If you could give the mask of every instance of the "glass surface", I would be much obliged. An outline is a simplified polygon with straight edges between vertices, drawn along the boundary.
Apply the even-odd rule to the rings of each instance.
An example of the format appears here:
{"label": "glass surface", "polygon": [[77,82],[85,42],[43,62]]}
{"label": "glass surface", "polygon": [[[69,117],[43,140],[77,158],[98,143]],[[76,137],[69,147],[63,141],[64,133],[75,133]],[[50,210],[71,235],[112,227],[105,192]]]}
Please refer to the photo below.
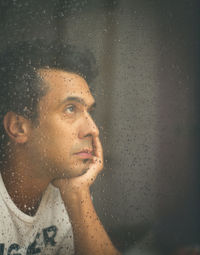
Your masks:
{"label": "glass surface", "polygon": [[199,2],[194,0],[188,1],[126,0],[91,0],[77,1],[73,0],[13,1],[0,1],[0,48],[2,52],[7,44],[16,41],[42,39],[48,42],[56,40],[72,44],[82,48],[87,48],[94,53],[99,71],[97,78],[90,85],[96,100],[97,106],[94,117],[99,128],[104,151],[105,165],[104,169],[92,187],[93,200],[98,214],[115,245],[125,254],[169,254],[183,247],[193,247],[199,244],[200,225],[199,218],[199,85]]}

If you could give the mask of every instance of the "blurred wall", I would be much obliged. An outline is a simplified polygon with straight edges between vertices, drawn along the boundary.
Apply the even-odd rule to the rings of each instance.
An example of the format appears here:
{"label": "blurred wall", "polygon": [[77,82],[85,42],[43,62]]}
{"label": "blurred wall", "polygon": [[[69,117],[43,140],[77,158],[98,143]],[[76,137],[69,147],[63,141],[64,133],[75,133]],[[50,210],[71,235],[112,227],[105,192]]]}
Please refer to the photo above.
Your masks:
{"label": "blurred wall", "polygon": [[81,1],[69,0],[29,1],[21,0],[7,1],[3,0],[1,4],[0,13],[0,45],[2,49],[9,43],[16,40],[31,40],[37,38],[43,38],[48,41],[58,39],[91,49],[95,54],[99,68],[99,76],[94,83],[97,105],[96,120],[100,128],[102,141],[104,146],[105,169],[93,187],[94,202],[99,215],[114,241],[120,248],[125,250],[132,246],[139,246],[148,249],[155,245],[165,252],[177,246],[198,243],[199,227],[199,178],[198,174],[199,162],[198,158],[199,146],[199,109],[198,90],[199,78],[198,72],[199,64],[199,5],[197,0],[168,1],[148,0],[118,0],[114,1],[88,0]]}

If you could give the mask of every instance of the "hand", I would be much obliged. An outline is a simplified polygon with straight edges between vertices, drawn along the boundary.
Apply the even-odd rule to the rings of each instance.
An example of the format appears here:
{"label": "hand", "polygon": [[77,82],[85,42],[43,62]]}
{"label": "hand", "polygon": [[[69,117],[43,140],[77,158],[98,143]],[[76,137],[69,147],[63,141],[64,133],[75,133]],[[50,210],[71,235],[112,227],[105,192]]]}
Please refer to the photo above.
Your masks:
{"label": "hand", "polygon": [[89,188],[96,178],[98,174],[103,168],[103,158],[102,147],[100,142],[99,137],[95,137],[93,141],[94,154],[95,154],[89,167],[87,171],[82,175],[77,177],[71,178],[66,179],[54,180],[54,185],[56,185],[59,189],[71,222],[73,230],[74,239],[75,253],[81,255],[95,255],[100,254],[121,255],[114,247],[97,215],[92,201],[90,192]]}
{"label": "hand", "polygon": [[78,192],[84,189],[88,189],[95,180],[100,171],[103,169],[103,152],[101,143],[99,139],[99,137],[94,137],[93,141],[94,155],[91,161],[92,161],[87,171],[82,175],[77,177],[61,179],[56,179],[52,182],[54,186],[58,187],[59,188],[61,192]]}

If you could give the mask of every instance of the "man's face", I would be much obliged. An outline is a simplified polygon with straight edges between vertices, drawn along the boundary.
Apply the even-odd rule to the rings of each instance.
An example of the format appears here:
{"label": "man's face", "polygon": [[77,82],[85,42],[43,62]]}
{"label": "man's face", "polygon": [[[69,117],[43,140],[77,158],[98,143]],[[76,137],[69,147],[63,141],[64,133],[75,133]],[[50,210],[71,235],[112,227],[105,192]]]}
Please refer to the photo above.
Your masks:
{"label": "man's face", "polygon": [[88,169],[93,153],[93,138],[99,136],[99,131],[89,113],[92,109],[94,105],[94,99],[85,80],[78,75],[60,70],[47,69],[43,69],[39,71],[39,73],[45,83],[49,85],[49,90],[45,96],[40,99],[39,106],[39,125],[31,129],[31,134],[29,138],[28,148],[31,156],[37,164],[37,175],[45,177],[46,176],[52,178],[73,177],[81,175]]}

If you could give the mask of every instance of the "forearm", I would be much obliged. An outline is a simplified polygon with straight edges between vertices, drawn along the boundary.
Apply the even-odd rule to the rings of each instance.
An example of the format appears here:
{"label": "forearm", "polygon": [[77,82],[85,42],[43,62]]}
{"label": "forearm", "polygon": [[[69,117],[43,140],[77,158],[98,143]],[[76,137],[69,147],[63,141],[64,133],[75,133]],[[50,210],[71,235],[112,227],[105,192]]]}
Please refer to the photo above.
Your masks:
{"label": "forearm", "polygon": [[103,254],[116,255],[120,254],[114,247],[107,234],[96,213],[91,199],[89,188],[77,192],[72,193],[69,195],[63,193],[62,196],[70,218],[72,224],[74,235],[75,249],[76,255],[101,255]]}

